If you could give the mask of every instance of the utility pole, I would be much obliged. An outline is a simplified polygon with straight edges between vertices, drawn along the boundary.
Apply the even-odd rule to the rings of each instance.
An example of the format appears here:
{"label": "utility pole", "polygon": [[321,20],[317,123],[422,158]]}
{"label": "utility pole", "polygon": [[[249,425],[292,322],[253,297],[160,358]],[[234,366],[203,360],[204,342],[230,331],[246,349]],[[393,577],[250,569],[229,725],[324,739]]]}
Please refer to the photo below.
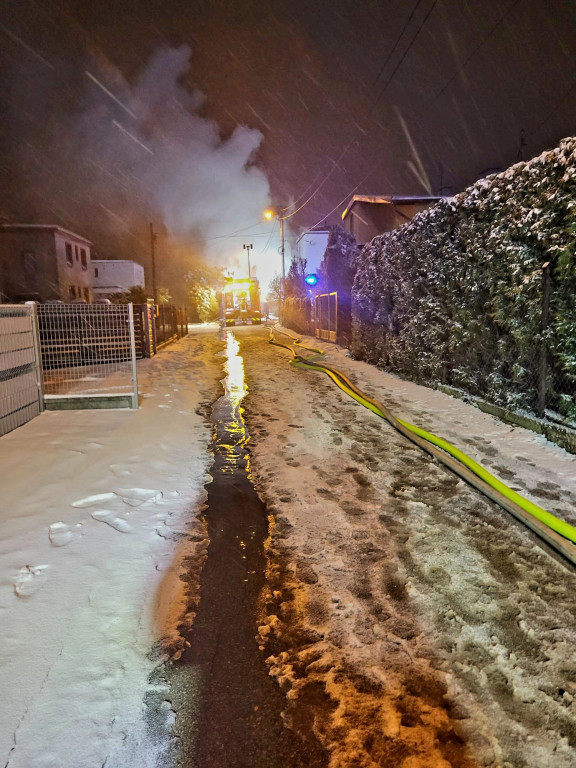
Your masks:
{"label": "utility pole", "polygon": [[284,221],[282,216],[279,213],[278,216],[280,226],[281,248],[280,247],[282,266],[282,278],[281,287],[282,297],[282,301],[284,301],[285,295],[285,252],[284,229]]}
{"label": "utility pole", "polygon": [[248,278],[251,279],[250,255],[250,250],[254,248],[252,244],[243,244],[243,249],[247,251],[248,263]]}
{"label": "utility pole", "polygon": [[151,251],[152,273],[152,285],[154,304],[157,304],[157,295],[156,274],[155,251],[156,235],[153,229],[153,224],[154,223],[150,222],[150,237]]}
{"label": "utility pole", "polygon": [[265,219],[270,220],[274,217],[278,219],[280,227],[281,246],[279,250],[281,255],[282,263],[281,294],[281,301],[283,306],[285,295],[285,251],[284,228],[284,217],[282,215],[281,209],[277,209],[271,208],[264,212]]}

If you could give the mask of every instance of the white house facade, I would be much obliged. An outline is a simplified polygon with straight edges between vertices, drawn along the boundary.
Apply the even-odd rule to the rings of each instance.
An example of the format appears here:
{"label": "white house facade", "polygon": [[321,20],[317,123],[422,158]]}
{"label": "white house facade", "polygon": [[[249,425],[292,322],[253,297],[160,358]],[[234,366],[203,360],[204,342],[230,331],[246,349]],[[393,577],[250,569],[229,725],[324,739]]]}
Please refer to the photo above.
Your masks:
{"label": "white house facade", "polygon": [[92,260],[92,289],[94,298],[108,298],[111,294],[125,292],[136,286],[145,287],[145,277],[144,268],[139,264],[130,260]]}

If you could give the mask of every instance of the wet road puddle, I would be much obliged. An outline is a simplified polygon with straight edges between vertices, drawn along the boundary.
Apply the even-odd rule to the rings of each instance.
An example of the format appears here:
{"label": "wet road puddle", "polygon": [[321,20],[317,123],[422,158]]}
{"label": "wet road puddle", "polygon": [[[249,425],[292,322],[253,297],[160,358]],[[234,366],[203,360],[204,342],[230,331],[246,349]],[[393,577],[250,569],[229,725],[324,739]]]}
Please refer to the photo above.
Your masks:
{"label": "wet road puddle", "polygon": [[214,424],[212,480],[206,488],[208,496],[205,517],[210,542],[200,581],[200,600],[193,626],[185,638],[190,644],[177,665],[185,667],[188,705],[177,716],[177,729],[182,749],[179,765],[197,768],[234,768],[238,767],[281,768],[325,765],[325,760],[317,745],[305,744],[282,724],[281,714],[286,702],[275,681],[270,677],[256,640],[259,600],[265,585],[265,566],[264,543],[268,533],[267,513],[250,480],[250,461],[247,449],[249,435],[243,419],[241,403],[246,393],[243,361],[236,338],[229,331],[226,335],[224,394],[213,406],[212,419]]}

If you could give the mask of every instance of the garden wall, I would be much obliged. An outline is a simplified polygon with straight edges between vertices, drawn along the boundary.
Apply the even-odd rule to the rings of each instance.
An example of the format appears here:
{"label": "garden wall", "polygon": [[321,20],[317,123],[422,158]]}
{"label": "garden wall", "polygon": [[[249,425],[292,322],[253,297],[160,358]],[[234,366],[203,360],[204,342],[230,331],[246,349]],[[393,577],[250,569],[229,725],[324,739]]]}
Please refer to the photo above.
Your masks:
{"label": "garden wall", "polygon": [[576,138],[567,138],[553,151],[479,181],[454,198],[440,202],[397,230],[374,238],[359,255],[353,289],[351,354],[411,380],[430,385],[445,384],[513,410],[522,410],[571,423],[576,421]]}

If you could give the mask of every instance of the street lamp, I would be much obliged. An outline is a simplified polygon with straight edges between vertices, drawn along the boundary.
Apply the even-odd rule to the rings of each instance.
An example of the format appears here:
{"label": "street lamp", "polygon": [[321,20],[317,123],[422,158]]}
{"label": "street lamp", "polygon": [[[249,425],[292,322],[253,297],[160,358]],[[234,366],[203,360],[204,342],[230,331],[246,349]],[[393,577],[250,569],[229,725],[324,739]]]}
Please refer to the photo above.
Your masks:
{"label": "street lamp", "polygon": [[285,293],[285,252],[284,229],[284,218],[279,210],[269,209],[264,212],[264,217],[266,220],[270,220],[275,217],[278,219],[280,226],[280,231],[281,245],[280,249],[282,266],[282,271],[281,288],[282,298],[284,301]]}
{"label": "street lamp", "polygon": [[251,279],[250,257],[250,250],[254,248],[252,244],[243,244],[243,249],[247,251],[248,263],[248,278]]}

